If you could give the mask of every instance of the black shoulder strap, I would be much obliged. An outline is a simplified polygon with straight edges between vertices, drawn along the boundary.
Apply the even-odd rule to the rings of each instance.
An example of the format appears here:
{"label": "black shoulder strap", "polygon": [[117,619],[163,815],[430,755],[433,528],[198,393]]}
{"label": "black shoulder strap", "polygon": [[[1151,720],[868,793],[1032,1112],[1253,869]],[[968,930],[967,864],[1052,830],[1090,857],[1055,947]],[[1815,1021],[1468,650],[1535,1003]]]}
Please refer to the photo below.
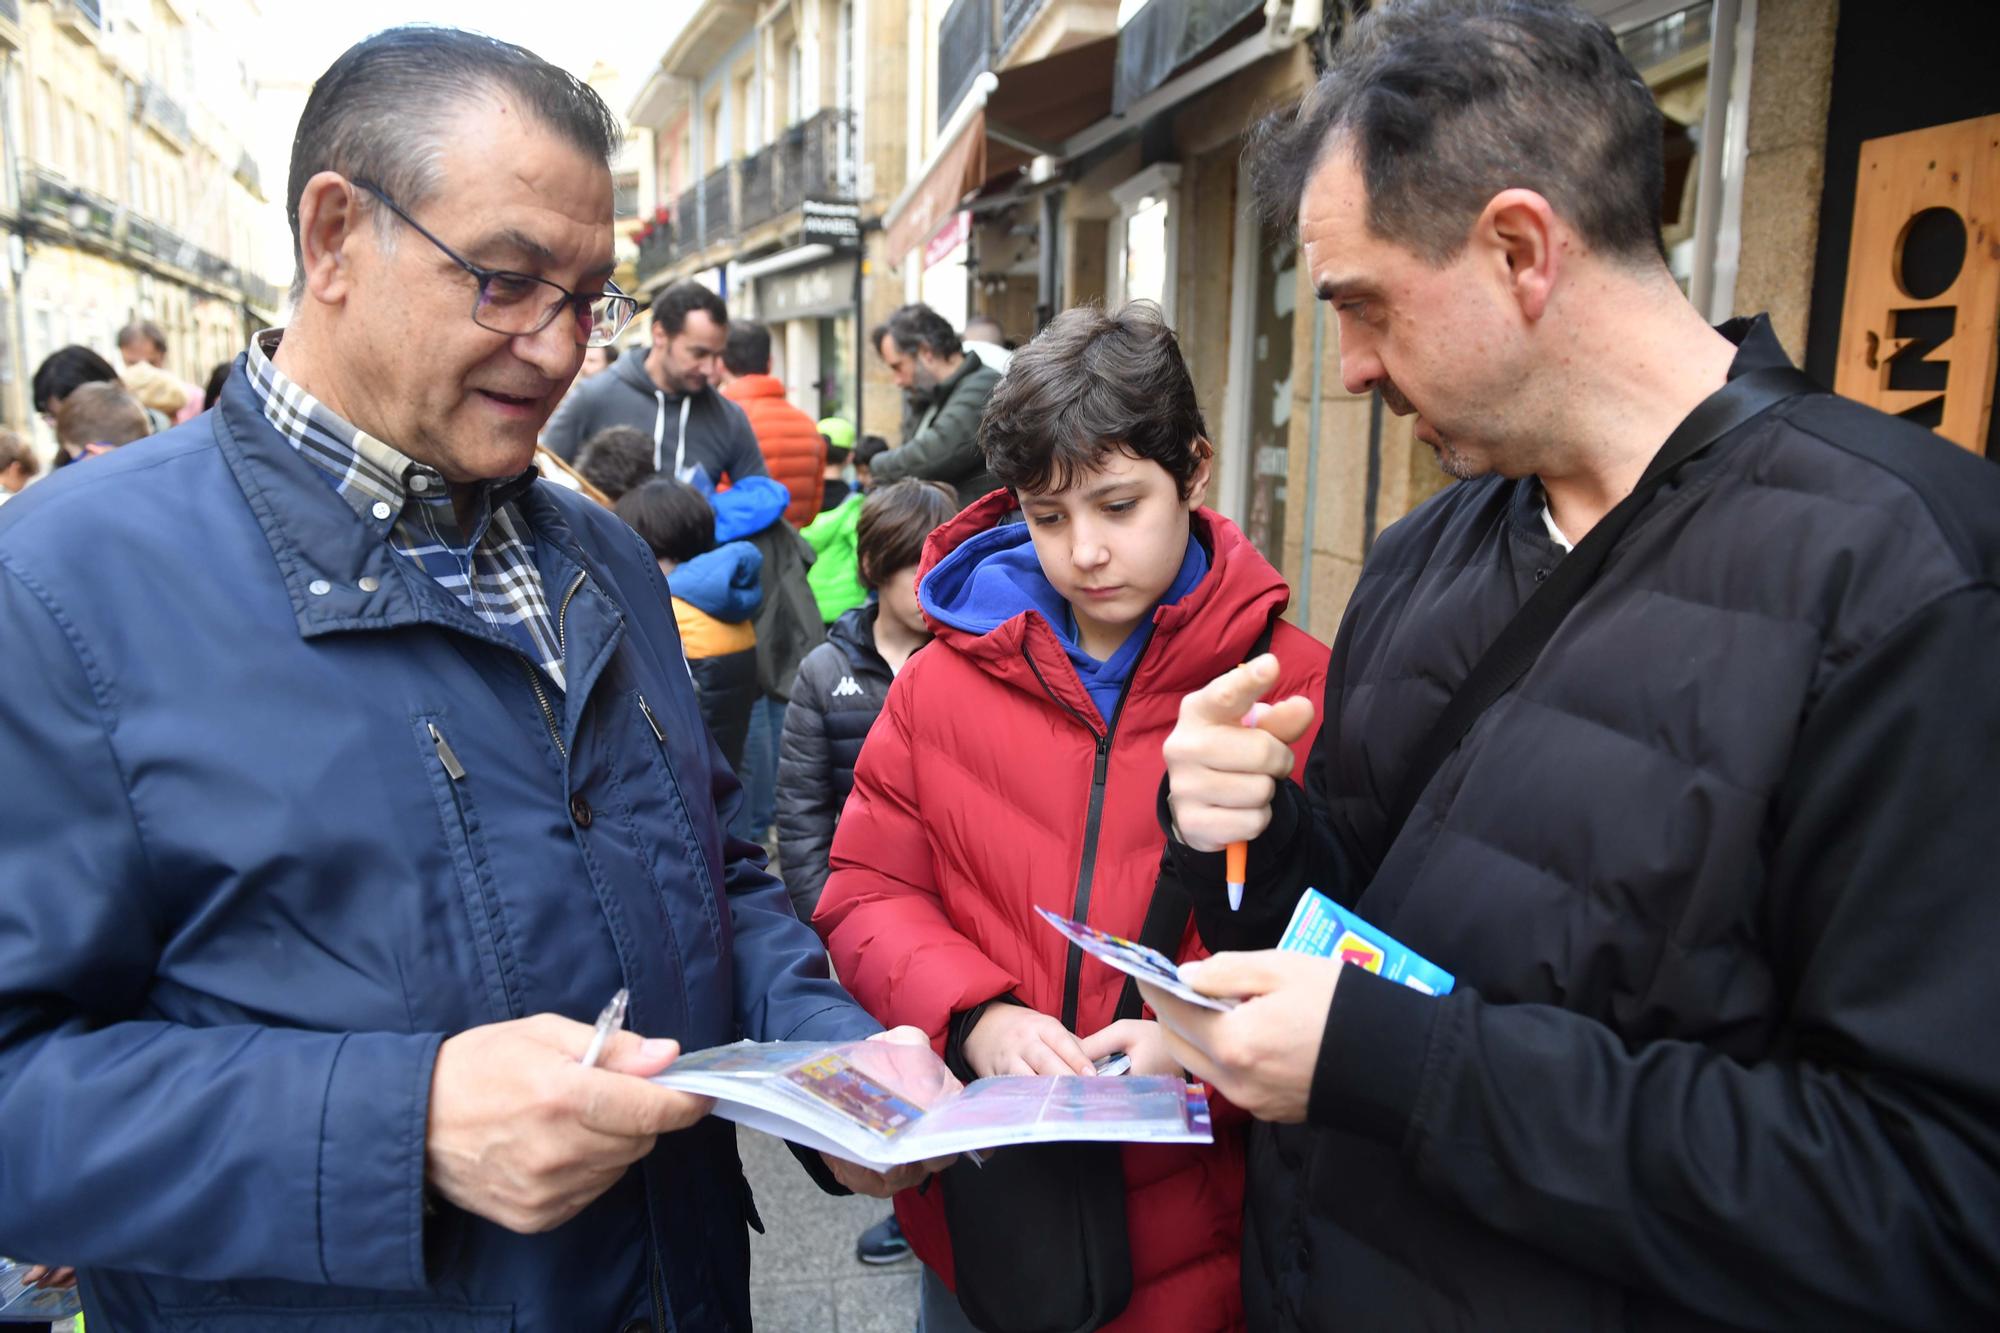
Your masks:
{"label": "black shoulder strap", "polygon": [[1414,753],[1392,810],[1386,846],[1398,836],[1426,785],[1481,715],[1525,675],[1565,618],[1593,584],[1619,540],[1660,488],[1681,466],[1756,417],[1791,398],[1820,390],[1810,378],[1788,365],[1751,370],[1731,380],[1694,409],[1660,449],[1631,493],[1594,526],[1514,615],[1467,676]]}
{"label": "black shoulder strap", "polygon": [[[1184,889],[1176,881],[1157,882],[1137,941],[1172,959],[1179,945],[1192,913],[1192,905]],[[1136,980],[1127,975],[1114,1016],[1115,1020],[1137,1018],[1142,1011],[1143,1001],[1138,991]],[[1248,658],[1256,658],[1269,650],[1280,614],[1274,612],[1250,651]],[[1171,857],[1171,849],[1167,849],[1166,857]]]}

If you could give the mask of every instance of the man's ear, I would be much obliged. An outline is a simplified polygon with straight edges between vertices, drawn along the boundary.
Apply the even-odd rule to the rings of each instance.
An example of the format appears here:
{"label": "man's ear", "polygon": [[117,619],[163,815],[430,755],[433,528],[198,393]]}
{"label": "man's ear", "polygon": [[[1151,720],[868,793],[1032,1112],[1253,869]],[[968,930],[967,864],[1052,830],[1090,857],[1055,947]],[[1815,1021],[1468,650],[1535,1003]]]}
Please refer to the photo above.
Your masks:
{"label": "man's ear", "polygon": [[1562,264],[1565,231],[1545,197],[1533,190],[1513,188],[1494,195],[1473,227],[1472,243],[1491,256],[1494,269],[1527,320],[1538,321],[1550,301]]}
{"label": "man's ear", "polygon": [[1184,505],[1191,513],[1200,507],[1205,501],[1213,469],[1213,447],[1204,437],[1196,440],[1198,461],[1197,466],[1189,481]]}
{"label": "man's ear", "polygon": [[343,176],[326,170],[311,177],[305,185],[299,203],[299,236],[300,258],[307,298],[325,304],[341,304],[351,289],[351,249],[364,223],[354,190]]}

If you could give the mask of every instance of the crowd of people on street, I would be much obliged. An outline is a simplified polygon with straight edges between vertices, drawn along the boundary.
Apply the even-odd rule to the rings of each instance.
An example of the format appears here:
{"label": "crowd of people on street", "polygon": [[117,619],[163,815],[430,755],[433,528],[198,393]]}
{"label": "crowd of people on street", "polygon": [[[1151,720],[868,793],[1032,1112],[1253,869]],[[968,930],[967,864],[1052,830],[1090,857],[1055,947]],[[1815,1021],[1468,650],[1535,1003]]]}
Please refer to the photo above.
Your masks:
{"label": "crowd of people on street", "polygon": [[[197,389],[167,371],[164,334],[135,320],[108,358],[67,346],[35,371],[32,401],[61,444],[49,477],[25,439],[0,431],[0,779],[0,1244],[107,1329],[748,1330],[754,1196],[712,1102],[650,1081],[686,1053],[741,1040],[926,1045],[955,1076],[1167,1077],[1211,1090],[1212,1143],[1056,1143],[880,1170],[795,1145],[818,1188],[894,1201],[856,1258],[919,1261],[919,1331],[1984,1327],[2000,1313],[2000,981],[1997,829],[1978,798],[2000,755],[2000,701],[1979,687],[2000,637],[2000,476],[1993,463],[1812,385],[1759,316],[1710,327],[1680,293],[1659,246],[1660,112],[1604,26],[1559,0],[1405,0],[1361,19],[1305,102],[1266,121],[1249,149],[1262,202],[1297,225],[1301,262],[1337,322],[1341,382],[1407,416],[1456,483],[1380,535],[1329,647],[1303,630],[1284,574],[1210,501],[1219,461],[1184,346],[1155,306],[1067,308],[1026,341],[910,303],[867,336],[904,403],[892,437],[793,405],[766,327],[691,280],[641,306],[612,282],[612,115],[589,85],[522,48],[446,27],[392,28],[346,50],[315,84],[298,125],[287,198],[298,266],[291,315]],[[1447,994],[1397,984],[1360,952],[1321,957],[1277,945],[1314,890],[1449,971]],[[1097,965],[1040,920],[1044,909],[1159,950],[1214,1009]],[[626,1028],[589,1023],[616,992]]]}

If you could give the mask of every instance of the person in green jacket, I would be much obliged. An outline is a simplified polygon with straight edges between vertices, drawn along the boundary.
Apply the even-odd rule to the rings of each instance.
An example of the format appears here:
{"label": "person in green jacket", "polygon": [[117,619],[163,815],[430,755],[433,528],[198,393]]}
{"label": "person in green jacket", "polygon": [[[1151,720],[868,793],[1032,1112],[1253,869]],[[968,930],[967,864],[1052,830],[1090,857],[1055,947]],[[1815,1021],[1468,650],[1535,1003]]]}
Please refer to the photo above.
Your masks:
{"label": "person in green jacket", "polygon": [[847,611],[865,603],[869,592],[858,571],[857,531],[871,460],[889,447],[880,436],[867,435],[854,448],[853,456],[858,485],[840,504],[819,514],[801,533],[818,555],[806,574],[822,618],[829,626]]}

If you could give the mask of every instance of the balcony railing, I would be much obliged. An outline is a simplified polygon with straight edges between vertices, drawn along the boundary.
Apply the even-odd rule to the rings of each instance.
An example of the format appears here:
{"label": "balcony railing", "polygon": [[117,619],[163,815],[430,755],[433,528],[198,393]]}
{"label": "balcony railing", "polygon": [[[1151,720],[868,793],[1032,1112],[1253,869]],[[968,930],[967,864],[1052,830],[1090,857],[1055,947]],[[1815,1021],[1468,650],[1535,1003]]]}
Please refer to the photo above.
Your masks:
{"label": "balcony railing", "polygon": [[733,163],[724,165],[711,173],[701,184],[701,244],[703,248],[733,234],[735,229],[734,171]]}
{"label": "balcony railing", "polygon": [[955,0],[940,22],[938,38],[938,125],[944,125],[979,75],[990,67],[993,54],[994,0]]}
{"label": "balcony railing", "polygon": [[684,249],[677,244],[677,229],[670,223],[655,224],[655,230],[640,242],[636,270],[639,283],[643,286],[651,277],[669,266]]}
{"label": "balcony railing", "polygon": [[52,172],[31,167],[24,184],[24,207],[45,224],[65,226],[73,237],[92,240],[131,256],[180,269],[224,287],[236,289],[268,309],[276,309],[276,288],[262,279],[242,271],[232,260],[209,251],[162,224],[128,210],[122,213],[112,201],[83,188],[73,187]]}
{"label": "balcony railing", "polygon": [[1049,0],[1002,0],[999,38],[995,46],[995,54],[1000,55],[1010,50],[1028,26],[1047,6]]}
{"label": "balcony railing", "polygon": [[682,193],[674,206],[670,257],[677,260],[702,248],[699,212],[700,186],[694,186]]}
{"label": "balcony railing", "polygon": [[145,79],[141,86],[142,105],[145,113],[168,135],[184,145],[191,136],[186,109],[161,86],[150,79]]}
{"label": "balcony railing", "polygon": [[784,130],[774,142],[741,164],[740,228],[746,229],[793,211],[808,197],[847,199],[854,197],[855,181],[853,112],[830,107]]}

